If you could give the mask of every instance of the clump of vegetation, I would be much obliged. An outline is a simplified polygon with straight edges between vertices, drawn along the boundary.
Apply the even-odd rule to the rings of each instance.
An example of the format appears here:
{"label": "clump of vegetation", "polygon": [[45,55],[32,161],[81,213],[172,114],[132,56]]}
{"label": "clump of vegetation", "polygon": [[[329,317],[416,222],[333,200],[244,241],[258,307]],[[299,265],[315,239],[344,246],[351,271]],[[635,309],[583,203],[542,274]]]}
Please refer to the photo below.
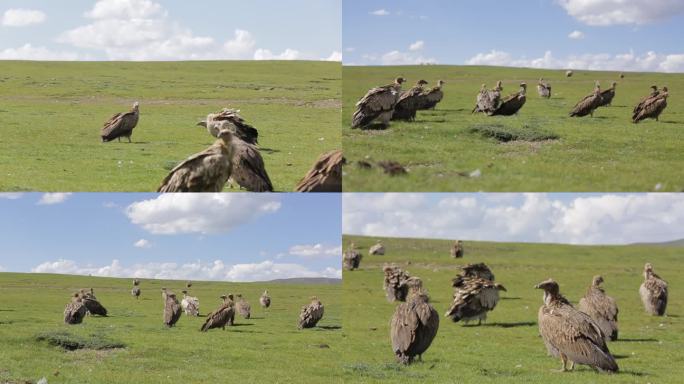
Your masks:
{"label": "clump of vegetation", "polygon": [[525,125],[521,128],[508,127],[500,124],[488,124],[486,125],[475,125],[470,127],[469,132],[472,133],[478,133],[484,137],[497,139],[499,142],[522,141],[526,141],[531,142],[549,140],[555,140],[560,139],[558,135],[552,132],[542,130],[533,126]]}
{"label": "clump of vegetation", "polygon": [[99,335],[91,335],[87,337],[76,336],[68,332],[60,331],[55,331],[51,332],[44,332],[36,335],[35,339],[38,341],[46,341],[49,345],[58,346],[66,350],[72,351],[80,349],[105,350],[108,349],[126,348],[126,345],[120,342],[109,340]]}

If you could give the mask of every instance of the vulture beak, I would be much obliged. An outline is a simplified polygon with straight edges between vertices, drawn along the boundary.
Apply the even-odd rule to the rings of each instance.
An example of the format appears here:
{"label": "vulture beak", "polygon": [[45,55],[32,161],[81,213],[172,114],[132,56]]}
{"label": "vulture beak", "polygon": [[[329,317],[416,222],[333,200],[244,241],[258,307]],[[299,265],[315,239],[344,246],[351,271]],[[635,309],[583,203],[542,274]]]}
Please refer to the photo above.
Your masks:
{"label": "vulture beak", "polygon": [[501,290],[507,292],[507,290],[504,286],[499,284],[497,287],[500,291]]}

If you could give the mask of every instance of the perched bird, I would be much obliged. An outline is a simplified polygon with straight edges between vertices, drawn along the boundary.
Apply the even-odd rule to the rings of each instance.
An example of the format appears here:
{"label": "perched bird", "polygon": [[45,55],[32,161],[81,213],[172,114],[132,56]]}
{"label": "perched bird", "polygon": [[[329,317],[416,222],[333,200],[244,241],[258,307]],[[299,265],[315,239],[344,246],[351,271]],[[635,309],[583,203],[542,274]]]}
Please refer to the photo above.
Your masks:
{"label": "perched bird", "polygon": [[486,320],[488,311],[493,311],[499,300],[499,291],[506,291],[504,286],[489,280],[477,277],[459,276],[453,280],[453,287],[456,288],[453,298],[452,304],[445,314],[445,317],[451,317],[454,322],[459,322],[462,318],[466,324],[470,321],[477,319],[479,325]]}
{"label": "perched bird", "polygon": [[208,115],[205,121],[202,121],[197,124],[206,128],[209,134],[219,139],[219,134],[222,129],[228,129],[233,133],[235,137],[245,142],[253,145],[258,144],[258,130],[252,126],[246,123],[244,119],[239,114],[239,110],[224,108],[223,110],[217,113],[212,113]]}
{"label": "perched bird", "polygon": [[379,120],[382,125],[388,125],[400,96],[402,83],[406,82],[404,78],[398,76],[392,84],[374,88],[368,91],[364,97],[355,104],[357,108],[353,115],[352,128],[363,128],[369,126],[375,119]]}
{"label": "perched bird", "polygon": [[402,92],[398,100],[391,118],[391,120],[406,120],[411,121],[415,120],[417,111],[425,101],[421,100],[425,98],[423,86],[429,83],[424,80],[419,80],[415,86],[406,91]]}
{"label": "perched bird", "polygon": [[251,192],[273,192],[273,186],[265,167],[264,161],[258,148],[254,145],[234,137],[232,141],[232,167],[230,180],[236,183],[241,187]]}
{"label": "perched bird", "polygon": [[667,87],[663,87],[662,91],[657,94],[657,95],[647,99],[643,104],[643,106],[634,113],[633,118],[633,123],[639,123],[639,122],[649,118],[653,118],[658,122],[660,114],[664,111],[667,106],[667,99],[669,95],[668,89]]}
{"label": "perched bird", "polygon": [[348,250],[343,253],[343,265],[345,269],[352,271],[359,268],[362,257],[362,254],[357,251],[355,246],[352,241]]}
{"label": "perched bird", "polygon": [[106,317],[108,312],[104,306],[91,294],[84,294],[86,295],[81,294],[82,302],[86,309],[88,314],[102,316]]}
{"label": "perched bird", "polygon": [[130,144],[133,130],[136,127],[139,120],[139,103],[136,101],[133,105],[132,109],[128,112],[115,114],[107,121],[106,121],[101,129],[101,136],[102,142],[108,142],[118,138],[119,142],[121,137],[127,137]]}
{"label": "perched bird", "polygon": [[461,240],[457,240],[453,245],[451,248],[451,252],[450,253],[452,258],[462,258],[464,255],[464,250],[463,243]]}
{"label": "perched bird", "polygon": [[407,174],[406,168],[397,161],[389,160],[381,161],[377,163],[383,170],[385,174],[392,176],[403,175]]}
{"label": "perched bird", "polygon": [[219,138],[213,145],[201,152],[193,155],[173,168],[162,182],[157,192],[220,192],[230,177],[232,168],[233,148],[231,144],[232,139],[232,135],[229,130],[222,130],[219,135]]}
{"label": "perched bird", "polygon": [[650,263],[646,263],[644,267],[644,281],[641,285],[639,291],[645,309],[650,315],[664,316],[666,311],[668,296],[668,288],[667,283],[654,273],[652,265]]}
{"label": "perched bird", "polygon": [[64,320],[65,324],[80,324],[83,320],[86,315],[86,308],[82,301],[79,293],[74,293],[73,297],[72,297],[70,302],[66,306],[64,312]]}
{"label": "perched bird", "polygon": [[406,282],[410,277],[409,273],[405,271],[393,264],[385,264],[383,267],[384,277],[383,288],[386,293],[386,297],[389,302],[400,301],[405,301],[408,293],[408,286]]}
{"label": "perched bird", "polygon": [[501,81],[497,81],[496,87],[491,90],[486,90],[486,85],[483,83],[481,89],[476,98],[476,105],[472,112],[472,113],[476,113],[480,112],[484,113],[488,115],[492,115],[499,107],[501,103],[501,92],[503,89]]}
{"label": "perched bird", "polygon": [[378,242],[372,246],[370,247],[369,252],[370,255],[385,255],[385,248],[381,241],[379,239]]}
{"label": "perched bird", "polygon": [[616,82],[612,82],[611,84],[611,88],[601,92],[601,98],[602,98],[601,102],[599,106],[610,106],[615,95],[615,88],[617,84]]}
{"label": "perched bird", "polygon": [[162,300],[165,302],[167,297],[167,288],[163,287],[161,289]]}
{"label": "perched bird", "polygon": [[609,339],[613,341],[617,340],[618,336],[618,308],[615,300],[611,297],[606,295],[601,285],[604,281],[602,276],[594,276],[590,285],[584,297],[579,300],[579,310],[589,315],[599,326],[606,337],[606,341]]}
{"label": "perched bird", "polygon": [[246,319],[250,319],[251,313],[251,307],[249,303],[243,298],[241,294],[236,295],[237,299],[236,308],[239,315]]}
{"label": "perched bird", "polygon": [[593,112],[601,105],[602,101],[601,91],[599,82],[597,81],[595,84],[594,92],[588,95],[578,102],[570,113],[569,115],[572,117],[583,117],[589,115],[593,116]]}
{"label": "perched bird", "polygon": [[325,153],[320,156],[313,166],[295,188],[295,192],[342,192],[342,165],[346,163],[341,150],[334,150]]}
{"label": "perched bird", "polygon": [[193,316],[199,316],[199,300],[197,297],[189,296],[187,294],[187,290],[182,290],[183,298],[181,301],[181,306],[186,315]]}
{"label": "perched bird", "polygon": [[138,299],[141,293],[141,290],[139,286],[140,282],[138,279],[135,279],[133,283],[134,286],[133,287],[131,291],[131,295]]}
{"label": "perched bird", "polygon": [[169,328],[174,326],[179,319],[181,315],[181,308],[174,292],[166,292],[165,295],[164,324]]}
{"label": "perched bird", "polygon": [[520,88],[518,92],[510,95],[503,100],[501,102],[498,108],[491,113],[490,115],[510,116],[518,113],[519,111],[524,105],[526,101],[526,93],[527,85],[524,81],[520,83]]}
{"label": "perched bird", "polygon": [[477,263],[475,264],[468,264],[464,266],[460,267],[462,271],[458,275],[465,277],[477,277],[488,280],[492,281],[496,280],[490,268],[484,263]]}
{"label": "perched bird", "polygon": [[315,327],[318,322],[322,319],[324,312],[324,307],[319,299],[315,296],[313,296],[310,303],[302,307],[299,317],[298,329],[309,328]]}
{"label": "perched bird", "polygon": [[572,307],[569,303],[560,293],[558,284],[552,278],[538,284],[535,288],[544,290],[544,303],[540,308],[538,314],[539,331],[545,343],[550,354],[555,357],[560,357],[562,361],[562,371],[568,370],[567,362],[571,361],[570,370],[574,368],[574,364],[583,364],[604,372],[618,372],[618,366],[614,358],[610,353],[605,341],[604,335],[599,326],[590,316]]}
{"label": "perched bird", "polygon": [[551,86],[546,81],[545,83],[543,78],[540,78],[538,83],[537,86],[538,93],[540,97],[545,98],[550,98],[551,96]]}
{"label": "perched bird", "polygon": [[260,297],[260,305],[264,308],[269,308],[271,304],[271,299],[268,293],[268,290],[265,290]]}
{"label": "perched bird", "polygon": [[633,110],[633,114],[632,118],[634,119],[643,108],[646,102],[647,101],[652,98],[658,95],[659,95],[660,92],[655,84],[650,87],[651,93],[648,95],[642,98],[639,103],[635,106]]}
{"label": "perched bird", "polygon": [[568,78],[573,76],[574,72],[571,70],[567,70],[565,74]]}
{"label": "perched bird", "polygon": [[186,284],[186,288],[188,288],[188,289],[192,287],[192,283],[191,281],[187,281]]}
{"label": "perched bird", "polygon": [[235,314],[234,303],[232,300],[232,295],[222,295],[220,298],[224,301],[216,310],[207,315],[205,322],[201,328],[202,333],[210,329],[217,328],[222,328],[224,331],[226,325],[232,326],[233,324]]}
{"label": "perched bird", "polygon": [[410,277],[405,283],[409,288],[408,296],[405,302],[398,305],[390,322],[390,333],[392,348],[397,360],[403,364],[411,364],[416,356],[422,361],[422,355],[430,346],[439,328],[439,314],[429,302],[428,294],[422,289],[422,281],[416,277]]}
{"label": "perched bird", "polygon": [[622,79],[625,77],[624,73],[620,73],[619,77]]}
{"label": "perched bird", "polygon": [[435,109],[436,105],[443,99],[443,92],[442,88],[445,83],[443,80],[438,80],[437,86],[423,92],[422,97],[418,99],[419,103],[419,110],[426,110]]}

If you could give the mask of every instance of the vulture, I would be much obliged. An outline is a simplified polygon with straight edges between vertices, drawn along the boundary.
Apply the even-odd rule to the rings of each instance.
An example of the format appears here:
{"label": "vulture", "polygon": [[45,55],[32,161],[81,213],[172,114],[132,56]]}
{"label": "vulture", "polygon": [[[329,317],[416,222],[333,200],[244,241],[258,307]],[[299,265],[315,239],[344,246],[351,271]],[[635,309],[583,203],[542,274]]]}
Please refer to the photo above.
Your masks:
{"label": "vulture", "polygon": [[380,167],[383,168],[383,172],[391,176],[405,175],[408,172],[406,168],[397,161],[389,160],[384,160],[386,161],[381,161],[376,164]]}
{"label": "vulture", "polygon": [[619,77],[622,79],[625,77],[624,73],[620,73]]}
{"label": "vulture", "polygon": [[400,96],[401,92],[401,86],[405,79],[398,76],[392,84],[374,88],[368,91],[364,97],[355,104],[357,108],[353,115],[352,128],[363,128],[368,126],[376,119],[380,120],[380,123],[386,126],[388,125]]}
{"label": "vulture", "polygon": [[129,112],[116,114],[106,121],[101,129],[101,136],[102,142],[108,142],[117,139],[120,141],[121,137],[127,137],[130,144],[133,130],[136,127],[139,120],[139,103],[135,102],[132,108]]}
{"label": "vulture", "polygon": [[507,97],[502,101],[497,109],[492,113],[490,115],[510,116],[518,113],[518,112],[524,105],[526,101],[526,94],[527,84],[523,81],[520,85],[520,90],[516,93],[512,94]]}
{"label": "vulture", "polygon": [[203,333],[210,329],[217,328],[222,328],[224,331],[226,325],[232,326],[233,324],[235,314],[234,305],[232,299],[232,295],[222,295],[220,298],[224,301],[216,310],[207,315],[207,319],[200,329]]}
{"label": "vulture", "polygon": [[192,283],[191,281],[187,281],[186,284],[186,288],[188,288],[188,289],[192,287]]}
{"label": "vulture", "polygon": [[462,258],[464,255],[464,250],[463,243],[460,239],[453,244],[453,245],[450,253],[452,258]]}
{"label": "vulture", "polygon": [[481,89],[476,98],[476,105],[471,113],[482,112],[488,115],[492,115],[499,107],[501,102],[501,92],[503,89],[501,81],[498,81],[496,87],[491,90],[486,90],[486,85],[483,83]]}
{"label": "vulture", "polygon": [[232,135],[229,130],[222,130],[219,135],[219,138],[213,145],[201,152],[193,155],[175,167],[170,172],[162,182],[157,192],[220,192],[224,187],[231,175],[233,153],[232,140]]}
{"label": "vulture", "polygon": [[601,98],[602,98],[601,102],[599,106],[610,106],[615,95],[615,88],[617,84],[616,82],[612,82],[611,84],[611,88],[608,89],[602,92],[601,93]]}
{"label": "vulture", "polygon": [[254,145],[239,139],[234,136],[232,143],[232,167],[230,180],[235,182],[241,187],[251,192],[273,192],[273,186],[265,167],[263,159],[258,148]]}
{"label": "vulture", "polygon": [[570,360],[570,370],[574,369],[574,364],[584,364],[603,372],[618,372],[618,367],[616,361],[610,353],[600,327],[590,316],[574,308],[560,293],[558,284],[552,278],[537,284],[535,288],[544,290],[544,303],[540,308],[538,314],[539,331],[545,343],[550,354],[555,357],[560,357],[562,362],[562,371],[568,370],[567,364]]}
{"label": "vulture", "polygon": [[86,309],[88,314],[102,316],[107,317],[107,311],[105,307],[91,294],[87,294],[85,295],[81,295],[82,302]]}
{"label": "vulture", "polygon": [[86,314],[86,308],[82,301],[80,294],[75,292],[70,302],[66,306],[64,312],[64,320],[65,324],[81,324]]}
{"label": "vulture", "polygon": [[578,102],[574,108],[569,115],[572,117],[583,117],[589,115],[593,116],[593,112],[601,105],[602,101],[601,91],[599,82],[597,81],[595,84],[594,92],[588,95]]}
{"label": "vulture", "polygon": [[493,310],[496,306],[499,300],[499,291],[506,291],[504,286],[489,280],[477,277],[469,277],[459,276],[453,280],[453,286],[456,290],[453,297],[453,302],[445,314],[445,317],[451,317],[455,323],[462,319],[467,323],[472,320],[478,319],[478,326],[487,318],[487,312]]}
{"label": "vulture", "polygon": [[187,290],[182,290],[183,298],[181,302],[181,306],[186,315],[191,316],[199,316],[199,300],[197,297],[187,296]]}
{"label": "vulture", "polygon": [[589,315],[601,329],[607,341],[609,340],[614,341],[618,339],[618,308],[615,300],[611,297],[606,295],[604,290],[600,286],[604,281],[601,276],[594,276],[593,280],[584,297],[579,300],[579,310]]}
{"label": "vulture", "polygon": [[424,80],[419,80],[416,85],[407,91],[405,91],[400,95],[391,118],[391,120],[406,120],[411,121],[415,120],[417,110],[426,102],[424,92],[423,85],[429,84]]}
{"label": "vulture", "polygon": [[318,322],[322,319],[324,312],[324,308],[322,304],[318,298],[314,296],[315,297],[311,297],[311,301],[309,304],[302,307],[299,317],[298,329],[309,328],[315,327]]}
{"label": "vulture", "polygon": [[389,302],[400,301],[405,301],[408,293],[408,287],[405,283],[410,277],[409,273],[405,271],[393,264],[385,264],[383,267],[384,277],[383,288],[386,293],[386,297]]}
{"label": "vulture", "polygon": [[639,292],[645,309],[650,315],[664,316],[666,309],[668,297],[668,288],[667,283],[654,273],[652,265],[650,263],[646,263],[644,269],[644,281],[640,287]]}
{"label": "vulture", "polygon": [[354,243],[351,243],[350,248],[344,252],[343,257],[343,265],[345,269],[352,271],[359,268],[362,257],[361,253],[356,250]]}
{"label": "vulture", "polygon": [[295,188],[295,192],[342,192],[342,166],[345,162],[343,155],[342,150],[335,150],[322,154],[316,161],[313,166]]}
{"label": "vulture", "polygon": [[648,95],[642,98],[638,104],[634,107],[633,112],[633,120],[643,108],[646,102],[647,101],[652,98],[659,95],[659,93],[658,89],[656,85],[653,85],[649,88],[651,88],[651,93]]}
{"label": "vulture", "polygon": [[643,102],[643,106],[635,108],[636,111],[633,116],[633,122],[638,123],[648,118],[653,118],[658,122],[660,114],[664,111],[667,106],[667,99],[669,95],[667,86],[662,89],[657,95],[647,99]]}
{"label": "vulture", "polygon": [[162,287],[161,290],[162,299],[165,303],[167,296],[167,289],[164,287]]}
{"label": "vulture", "polygon": [[133,283],[134,286],[133,287],[131,291],[131,295],[138,299],[141,293],[140,286],[139,288],[140,281],[137,279],[135,279]]}
{"label": "vulture", "polygon": [[422,355],[429,347],[436,335],[439,325],[439,314],[429,302],[428,294],[422,289],[422,281],[416,277],[411,277],[405,283],[410,288],[406,302],[399,304],[396,309],[390,323],[390,333],[392,348],[396,358],[401,364],[411,364],[416,356],[422,361]]}
{"label": "vulture", "polygon": [[271,304],[271,299],[269,295],[267,290],[265,290],[261,296],[259,301],[262,308],[269,308]]}
{"label": "vulture", "polygon": [[420,104],[419,109],[424,110],[435,109],[436,105],[443,99],[443,95],[442,86],[446,83],[442,80],[438,80],[437,86],[422,93],[422,98],[418,100],[421,101],[421,106]]}
{"label": "vulture", "polygon": [[253,145],[258,144],[258,130],[252,126],[245,123],[244,119],[239,114],[239,110],[224,108],[221,112],[209,114],[204,122],[202,121],[196,124],[207,128],[208,133],[219,139],[219,134],[222,129],[229,129],[234,135],[236,137],[243,141]]}
{"label": "vulture", "polygon": [[538,93],[540,97],[545,98],[550,98],[551,96],[551,88],[550,84],[546,83],[543,78],[540,78],[538,83],[537,86]]}
{"label": "vulture", "polygon": [[378,241],[375,245],[371,246],[369,250],[369,255],[385,255],[385,248],[381,241]]}
{"label": "vulture", "polygon": [[487,265],[483,263],[479,263],[475,264],[468,264],[464,266],[460,267],[462,271],[458,275],[465,277],[477,277],[488,280],[493,281],[495,280],[493,273]]}
{"label": "vulture", "polygon": [[237,294],[237,299],[236,308],[239,315],[246,319],[250,319],[251,315],[251,307],[249,303],[243,298],[241,294]]}
{"label": "vulture", "polygon": [[565,74],[568,78],[573,76],[574,72],[571,70],[567,70]]}
{"label": "vulture", "polygon": [[181,309],[177,299],[175,293],[171,292],[166,292],[165,295],[164,322],[165,326],[170,328],[174,326],[179,319],[181,315]]}

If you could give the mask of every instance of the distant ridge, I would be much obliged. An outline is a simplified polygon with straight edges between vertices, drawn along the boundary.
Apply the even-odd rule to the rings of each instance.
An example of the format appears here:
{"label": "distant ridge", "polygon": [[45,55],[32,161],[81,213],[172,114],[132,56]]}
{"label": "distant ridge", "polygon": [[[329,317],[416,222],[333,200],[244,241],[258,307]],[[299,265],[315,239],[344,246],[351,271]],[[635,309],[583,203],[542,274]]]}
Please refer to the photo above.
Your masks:
{"label": "distant ridge", "polygon": [[679,240],[675,240],[666,242],[644,243],[635,243],[629,245],[649,246],[653,246],[672,247],[684,247],[684,239],[677,239]]}
{"label": "distant ridge", "polygon": [[329,278],[289,278],[287,279],[278,279],[267,281],[267,283],[290,284],[341,284],[343,279]]}

